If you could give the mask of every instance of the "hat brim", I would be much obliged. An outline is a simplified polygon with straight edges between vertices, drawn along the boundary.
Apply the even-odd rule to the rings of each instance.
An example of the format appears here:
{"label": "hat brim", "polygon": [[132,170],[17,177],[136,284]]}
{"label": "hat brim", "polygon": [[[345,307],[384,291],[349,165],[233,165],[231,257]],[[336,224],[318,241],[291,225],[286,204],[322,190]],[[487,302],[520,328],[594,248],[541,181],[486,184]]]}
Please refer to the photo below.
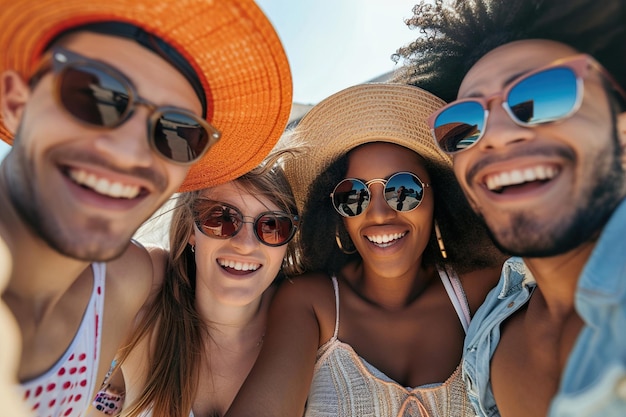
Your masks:
{"label": "hat brim", "polygon": [[[217,185],[236,178],[257,166],[272,149],[280,137],[288,120],[292,102],[292,79],[287,58],[279,38],[269,20],[252,0],[168,0],[0,0],[0,51],[0,72],[13,69],[26,80],[31,76],[39,58],[50,41],[65,31],[85,24],[103,21],[118,21],[133,24],[159,37],[178,50],[197,73],[208,100],[208,121],[222,133],[222,139],[193,166],[179,191],[188,191]],[[11,145],[13,137],[0,118],[0,137]]]}
{"label": "hat brim", "polygon": [[300,211],[307,196],[308,188],[318,175],[339,158],[358,146],[369,142],[387,142],[397,144],[412,150],[426,159],[448,167],[452,166],[452,159],[437,147],[425,121],[427,117],[445,104],[443,100],[420,88],[401,84],[383,83],[368,83],[347,88],[325,99],[311,109],[302,119],[294,130],[289,133],[291,140],[306,148],[306,152],[286,161],[285,171],[293,187]]}

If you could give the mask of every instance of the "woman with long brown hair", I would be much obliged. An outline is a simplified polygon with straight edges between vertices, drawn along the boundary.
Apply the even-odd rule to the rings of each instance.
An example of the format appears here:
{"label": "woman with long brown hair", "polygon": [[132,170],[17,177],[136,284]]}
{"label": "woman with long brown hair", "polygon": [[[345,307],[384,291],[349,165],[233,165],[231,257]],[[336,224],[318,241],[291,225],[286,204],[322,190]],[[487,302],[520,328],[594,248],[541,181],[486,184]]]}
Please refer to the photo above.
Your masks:
{"label": "woman with long brown hair", "polygon": [[[147,308],[132,340],[119,356],[126,389],[122,416],[181,417],[204,417],[223,416],[257,357],[264,340],[267,310],[277,284],[282,278],[299,272],[292,241],[299,223],[294,196],[278,161],[285,151],[272,155],[261,166],[231,182],[198,191],[179,194],[172,217],[169,239],[169,250],[152,250],[156,273],[164,271],[161,287],[153,303]],[[111,409],[104,393],[95,405],[103,412]]]}

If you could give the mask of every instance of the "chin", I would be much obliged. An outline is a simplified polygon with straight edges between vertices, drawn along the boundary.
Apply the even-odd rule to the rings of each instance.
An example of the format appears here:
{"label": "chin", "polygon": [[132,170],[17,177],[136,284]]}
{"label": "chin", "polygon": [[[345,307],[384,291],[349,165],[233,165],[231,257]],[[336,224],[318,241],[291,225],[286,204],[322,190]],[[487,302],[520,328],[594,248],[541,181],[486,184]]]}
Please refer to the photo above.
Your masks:
{"label": "chin", "polygon": [[112,239],[100,239],[96,241],[92,239],[88,239],[82,244],[75,242],[59,242],[55,245],[50,245],[56,250],[65,256],[79,260],[90,262],[107,262],[115,259],[122,255],[131,243],[130,237],[117,243],[113,244]]}

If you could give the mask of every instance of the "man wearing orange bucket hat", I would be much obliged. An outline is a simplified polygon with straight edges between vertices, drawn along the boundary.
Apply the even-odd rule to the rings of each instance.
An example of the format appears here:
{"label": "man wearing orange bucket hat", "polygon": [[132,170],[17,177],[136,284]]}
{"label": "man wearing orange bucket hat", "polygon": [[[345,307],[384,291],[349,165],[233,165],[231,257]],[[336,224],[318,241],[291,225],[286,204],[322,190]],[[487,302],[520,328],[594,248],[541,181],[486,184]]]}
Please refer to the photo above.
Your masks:
{"label": "man wearing orange bucket hat", "polygon": [[0,165],[0,230],[10,249],[13,268],[3,298],[17,320],[24,344],[17,374],[27,404],[37,415],[80,416],[85,410],[152,286],[152,267],[147,251],[130,240],[135,230],[175,191],[189,191],[228,182],[257,166],[277,142],[287,122],[291,106],[292,85],[288,62],[277,34],[259,7],[249,0],[0,0],[0,137],[14,146]]}

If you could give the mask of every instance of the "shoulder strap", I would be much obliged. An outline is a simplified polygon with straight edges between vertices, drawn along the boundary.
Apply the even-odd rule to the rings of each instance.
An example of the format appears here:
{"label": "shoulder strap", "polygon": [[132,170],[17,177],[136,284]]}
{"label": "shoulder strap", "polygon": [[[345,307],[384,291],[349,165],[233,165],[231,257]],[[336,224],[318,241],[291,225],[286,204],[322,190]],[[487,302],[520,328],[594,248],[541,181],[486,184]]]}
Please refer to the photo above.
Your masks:
{"label": "shoulder strap", "polygon": [[443,284],[464,329],[466,333],[468,329],[471,318],[469,306],[459,278],[455,271],[446,265],[445,269],[437,266],[438,272]]}
{"label": "shoulder strap", "polygon": [[336,311],[336,316],[335,327],[333,337],[334,340],[338,337],[339,323],[339,292],[337,279],[335,275],[332,276],[332,281],[335,295]]}

